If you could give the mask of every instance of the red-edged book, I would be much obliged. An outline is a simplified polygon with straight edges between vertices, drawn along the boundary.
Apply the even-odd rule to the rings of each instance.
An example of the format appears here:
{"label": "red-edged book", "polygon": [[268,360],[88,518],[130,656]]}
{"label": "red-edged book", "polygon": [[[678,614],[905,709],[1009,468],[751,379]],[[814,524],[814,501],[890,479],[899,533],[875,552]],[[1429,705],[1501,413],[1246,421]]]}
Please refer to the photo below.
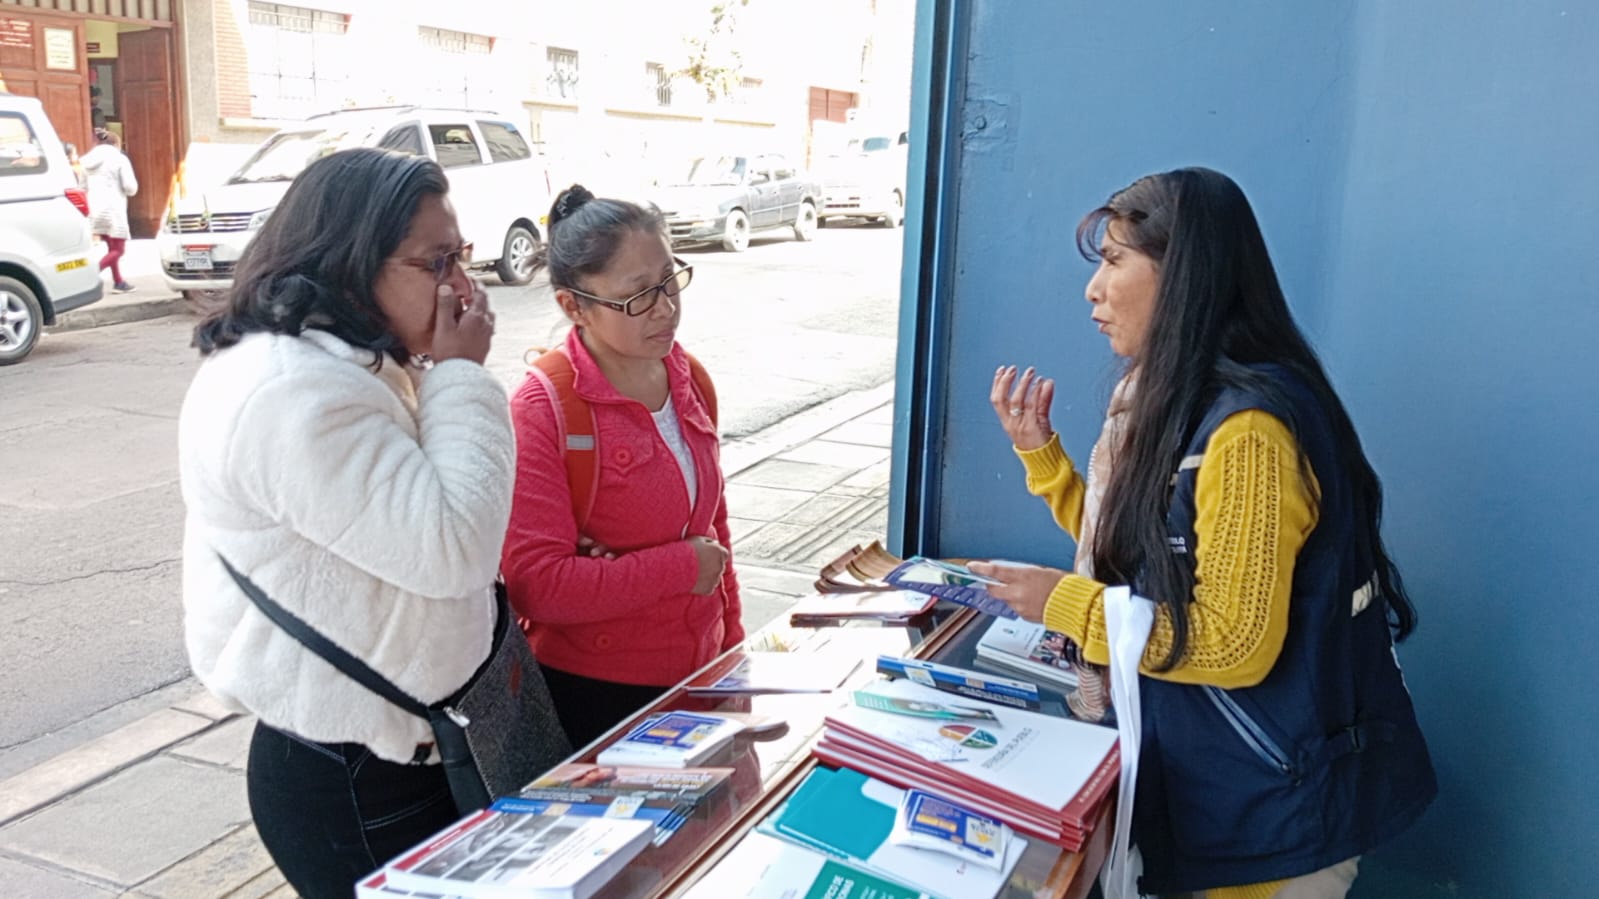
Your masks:
{"label": "red-edged book", "polygon": [[851,702],[828,716],[824,735],[815,752],[823,760],[852,767],[901,787],[914,787],[960,799],[1024,831],[1068,849],[1078,849],[1117,778],[1119,760],[1115,730],[1068,719],[957,697],[905,680],[879,682],[852,695]]}

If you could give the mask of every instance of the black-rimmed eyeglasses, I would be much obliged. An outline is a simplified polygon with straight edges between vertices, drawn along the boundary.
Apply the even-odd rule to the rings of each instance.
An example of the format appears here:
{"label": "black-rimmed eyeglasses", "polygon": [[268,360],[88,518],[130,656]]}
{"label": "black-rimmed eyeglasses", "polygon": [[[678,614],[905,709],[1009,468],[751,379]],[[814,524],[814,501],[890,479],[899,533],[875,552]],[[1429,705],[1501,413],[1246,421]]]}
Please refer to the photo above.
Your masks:
{"label": "black-rimmed eyeglasses", "polygon": [[656,306],[661,296],[676,298],[692,281],[694,267],[673,256],[674,265],[679,266],[678,270],[658,284],[647,288],[623,300],[602,297],[573,288],[568,288],[574,294],[632,317],[644,315]]}

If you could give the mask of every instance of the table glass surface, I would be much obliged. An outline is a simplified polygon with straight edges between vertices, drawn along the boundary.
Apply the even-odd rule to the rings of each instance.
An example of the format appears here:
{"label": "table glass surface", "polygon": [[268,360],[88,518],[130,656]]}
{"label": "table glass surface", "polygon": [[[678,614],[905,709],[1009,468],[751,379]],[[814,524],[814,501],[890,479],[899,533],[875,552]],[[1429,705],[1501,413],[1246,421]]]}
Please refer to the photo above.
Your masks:
{"label": "table glass surface", "polygon": [[[763,640],[789,644],[797,652],[843,653],[860,659],[860,664],[834,693],[811,693],[702,696],[689,693],[688,684],[709,684],[736,665],[744,651],[732,650],[565,761],[592,763],[600,750],[654,712],[672,710],[743,714],[781,725],[752,736],[742,734],[700,766],[733,768],[729,782],[702,803],[666,842],[646,848],[595,895],[595,899],[629,899],[678,895],[714,865],[738,863],[726,853],[780,804],[816,764],[809,747],[820,737],[826,715],[840,703],[840,695],[876,680],[875,661],[879,654],[908,655],[962,667],[973,667],[975,645],[990,620],[948,603],[942,603],[912,627],[864,625],[809,629],[772,626],[746,644],[757,647]],[[1031,839],[1002,897],[1085,896],[1093,878],[1085,872],[1097,871],[1110,822],[1102,817],[1095,836],[1080,855]],[[1065,714],[1061,694],[1043,689],[1046,713]]]}

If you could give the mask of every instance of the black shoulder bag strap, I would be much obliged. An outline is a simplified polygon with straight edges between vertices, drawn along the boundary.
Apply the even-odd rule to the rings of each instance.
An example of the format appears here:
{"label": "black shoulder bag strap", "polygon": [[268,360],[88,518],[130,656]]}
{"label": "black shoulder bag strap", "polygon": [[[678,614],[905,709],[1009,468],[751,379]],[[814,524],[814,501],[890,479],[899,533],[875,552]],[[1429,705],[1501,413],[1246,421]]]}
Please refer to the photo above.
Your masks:
{"label": "black shoulder bag strap", "polygon": [[404,710],[425,720],[431,720],[428,706],[402,690],[358,658],[340,647],[305,622],[274,601],[247,577],[235,569],[227,559],[218,553],[219,560],[237,585],[265,616],[319,657],[369,690]]}

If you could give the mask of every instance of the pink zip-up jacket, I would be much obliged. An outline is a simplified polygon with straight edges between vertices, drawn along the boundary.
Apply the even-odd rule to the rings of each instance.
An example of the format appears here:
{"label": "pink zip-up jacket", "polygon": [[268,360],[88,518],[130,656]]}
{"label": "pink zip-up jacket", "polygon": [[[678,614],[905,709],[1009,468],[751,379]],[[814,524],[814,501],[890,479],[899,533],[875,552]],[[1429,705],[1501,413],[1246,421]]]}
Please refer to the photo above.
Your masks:
{"label": "pink zip-up jacket", "polygon": [[574,367],[573,390],[590,403],[595,423],[598,472],[593,508],[584,534],[618,554],[614,560],[580,555],[557,412],[544,380],[531,374],[510,400],[518,454],[512,510],[500,567],[514,608],[533,624],[528,638],[541,664],[581,676],[638,685],[670,686],[744,639],[738,584],[731,563],[711,595],[692,594],[698,571],[696,556],[685,537],[707,535],[730,547],[718,436],[691,379],[686,353],[676,344],[665,360],[671,397],[696,469],[697,499],[691,510],[681,469],[642,404],[621,395],[605,377],[574,329],[564,345]]}

